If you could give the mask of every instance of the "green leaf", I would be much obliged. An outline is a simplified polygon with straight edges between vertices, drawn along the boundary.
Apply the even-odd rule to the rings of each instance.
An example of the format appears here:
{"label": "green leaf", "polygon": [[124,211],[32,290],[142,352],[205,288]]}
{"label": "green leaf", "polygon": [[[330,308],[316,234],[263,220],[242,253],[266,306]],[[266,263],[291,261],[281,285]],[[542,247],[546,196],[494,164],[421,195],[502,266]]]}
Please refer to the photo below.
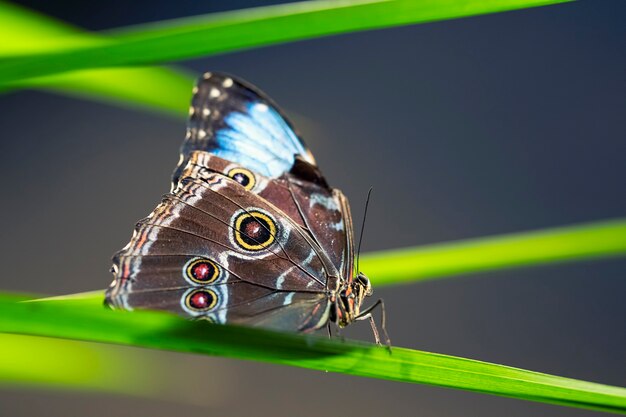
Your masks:
{"label": "green leaf", "polygon": [[104,44],[84,45],[72,45],[56,52],[32,54],[6,59],[0,67],[0,83],[5,84],[18,80],[69,71],[103,67],[147,65],[221,53],[250,48],[335,34],[441,20],[565,2],[565,0],[378,0],[353,0],[349,1],[312,1],[228,12],[162,22],[109,32],[110,36]]}
{"label": "green leaf", "polygon": [[485,271],[558,262],[567,262],[626,255],[626,218],[563,227],[480,238],[397,250],[384,251],[362,255],[360,262],[361,270],[371,278],[375,286],[413,282],[421,280]]}
{"label": "green leaf", "polygon": [[246,359],[374,378],[455,388],[528,400],[606,411],[626,413],[626,389],[539,373],[467,359],[395,347],[391,353],[386,348],[364,343],[344,342],[317,337],[267,331],[243,327],[216,325],[201,321],[188,321],[170,314],[155,312],[122,312],[105,309],[102,305],[102,293],[96,295],[25,302],[23,297],[0,294],[0,332],[66,338],[138,346],[151,348]]}
{"label": "green leaf", "polygon": [[[54,75],[20,80],[4,86],[5,89],[28,88],[37,88],[49,91],[100,100],[128,106],[140,106],[158,110],[180,117],[186,117],[193,84],[193,77],[179,70],[163,68],[115,68],[77,71]],[[45,53],[83,46],[101,45],[106,42],[103,38],[82,31],[69,25],[18,6],[4,2],[0,2],[0,50],[0,56],[6,57],[37,53]]]}
{"label": "green leaf", "polygon": [[0,37],[3,41],[0,45],[0,56],[15,56],[55,51],[84,46],[92,46],[101,44],[105,41],[98,36],[84,32],[77,28],[65,23],[6,1],[0,1]]}
{"label": "green leaf", "polygon": [[134,372],[138,369],[158,369],[158,364],[138,352],[130,352],[119,347],[48,338],[6,334],[0,334],[0,356],[5,359],[0,361],[0,385],[23,386],[44,386],[58,388],[115,393],[126,395],[144,396],[157,394],[161,384],[148,373]]}
{"label": "green leaf", "polygon": [[47,91],[82,98],[100,101],[131,108],[143,108],[158,111],[164,114],[182,119],[188,117],[188,110],[195,78],[183,72],[153,67],[147,68],[128,68],[85,70],[28,79],[18,81],[12,84],[11,88],[36,88]]}

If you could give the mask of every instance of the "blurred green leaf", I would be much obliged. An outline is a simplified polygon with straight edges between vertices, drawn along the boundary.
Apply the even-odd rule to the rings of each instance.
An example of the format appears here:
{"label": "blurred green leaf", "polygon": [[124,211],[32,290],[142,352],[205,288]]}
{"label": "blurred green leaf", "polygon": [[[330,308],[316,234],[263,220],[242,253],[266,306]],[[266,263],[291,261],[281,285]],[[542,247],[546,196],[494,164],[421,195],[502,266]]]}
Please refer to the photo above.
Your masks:
{"label": "blurred green leaf", "polygon": [[17,80],[91,68],[154,64],[292,41],[342,33],[442,20],[558,3],[562,3],[569,0],[384,0],[312,1],[242,10],[161,22],[111,31],[103,44],[72,45],[68,43],[61,51],[36,53],[4,59],[0,68],[0,84],[10,84]]}
{"label": "blurred green leaf", "polygon": [[141,311],[132,313],[108,310],[103,307],[101,296],[79,296],[68,299],[53,299],[25,302],[23,297],[0,294],[0,332],[76,339],[246,359],[374,378],[455,388],[522,399],[604,411],[626,413],[626,389],[533,372],[467,359],[395,347],[391,353],[386,348],[363,343],[338,341],[325,338],[267,331],[243,327],[216,325],[201,321],[190,321],[165,313]]}
{"label": "blurred green leaf", "polygon": [[[124,68],[85,70],[21,80],[4,86],[4,89],[29,88],[37,88],[49,91],[100,100],[127,106],[139,106],[159,110],[171,115],[186,117],[193,84],[193,77],[183,71],[156,67],[154,68]],[[107,42],[104,38],[87,33],[69,25],[13,4],[0,1],[0,57],[15,56],[37,53],[43,53],[76,47],[102,45]]]}
{"label": "blurred green leaf", "polygon": [[149,373],[135,371],[157,368],[156,364],[144,355],[117,347],[109,347],[96,344],[49,338],[19,335],[0,334],[0,385],[23,386],[44,386],[77,390],[100,391],[138,396],[155,395],[160,384]]}
{"label": "blurred green leaf", "polygon": [[440,277],[452,276],[476,272],[535,265],[557,262],[567,262],[626,255],[626,218],[562,227],[451,242],[418,247],[364,254],[360,262],[361,270],[369,276],[375,286],[390,284],[407,283]]}
{"label": "blurred green leaf", "polygon": [[7,1],[0,1],[0,37],[3,41],[0,45],[0,56],[16,56],[55,51],[77,47],[101,45],[106,41],[99,36],[90,34],[68,24]]}
{"label": "blurred green leaf", "polygon": [[11,88],[34,88],[76,97],[100,101],[131,108],[144,108],[158,111],[164,114],[182,119],[188,117],[188,111],[194,79],[182,72],[153,67],[147,68],[127,68],[84,70],[22,80],[13,83]]}

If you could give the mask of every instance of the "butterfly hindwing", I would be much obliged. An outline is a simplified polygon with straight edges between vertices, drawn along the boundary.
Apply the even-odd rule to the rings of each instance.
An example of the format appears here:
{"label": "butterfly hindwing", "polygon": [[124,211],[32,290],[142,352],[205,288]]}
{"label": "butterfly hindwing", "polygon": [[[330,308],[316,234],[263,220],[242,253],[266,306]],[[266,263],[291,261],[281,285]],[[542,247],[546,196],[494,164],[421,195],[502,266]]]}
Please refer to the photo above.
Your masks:
{"label": "butterfly hindwing", "polygon": [[[259,311],[282,309],[303,297],[314,305],[321,301],[327,285],[325,267],[315,243],[281,211],[263,199],[249,192],[234,180],[219,174],[212,174],[205,179],[183,178],[174,192],[166,196],[149,217],[139,222],[129,245],[114,257],[115,285],[106,293],[109,304],[129,308],[145,308],[162,309],[194,316],[190,291],[206,291],[195,298],[214,299],[216,304],[207,310],[199,309],[202,314],[224,323],[230,315],[237,322],[242,320],[239,305],[254,303]],[[289,321],[281,318],[283,324]],[[255,321],[248,317],[245,321]]]}
{"label": "butterfly hindwing", "polygon": [[328,300],[323,293],[314,293],[278,291],[243,282],[202,287],[190,287],[166,290],[136,291],[121,294],[114,299],[117,306],[130,309],[137,307],[171,312],[194,319],[204,319],[221,324],[234,324],[256,326],[278,330],[302,331],[313,330],[323,325],[328,314]]}

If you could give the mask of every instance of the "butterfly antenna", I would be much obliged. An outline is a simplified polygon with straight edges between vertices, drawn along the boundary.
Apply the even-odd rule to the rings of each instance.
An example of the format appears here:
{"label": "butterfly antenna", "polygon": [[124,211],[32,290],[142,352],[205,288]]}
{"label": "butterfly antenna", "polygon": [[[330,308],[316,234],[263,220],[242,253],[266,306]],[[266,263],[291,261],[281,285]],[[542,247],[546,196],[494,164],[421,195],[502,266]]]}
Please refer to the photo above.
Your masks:
{"label": "butterfly antenna", "polygon": [[363,236],[364,228],[366,220],[368,207],[369,206],[370,198],[373,188],[374,187],[370,187],[367,196],[364,212],[360,234],[357,252],[356,261],[356,268],[357,274],[360,273],[359,266],[359,262],[361,247]]}

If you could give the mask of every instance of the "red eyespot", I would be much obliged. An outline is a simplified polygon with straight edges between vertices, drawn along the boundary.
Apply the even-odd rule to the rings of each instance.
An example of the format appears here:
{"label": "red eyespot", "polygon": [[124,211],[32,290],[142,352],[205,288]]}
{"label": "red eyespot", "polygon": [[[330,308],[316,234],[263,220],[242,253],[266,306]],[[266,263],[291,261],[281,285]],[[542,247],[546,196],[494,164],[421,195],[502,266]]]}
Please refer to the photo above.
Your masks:
{"label": "red eyespot", "polygon": [[186,268],[186,272],[187,278],[196,283],[203,284],[208,284],[214,281],[218,278],[219,274],[219,267],[213,262],[209,260],[205,259],[196,259],[189,264]]}
{"label": "red eyespot", "polygon": [[213,291],[209,290],[196,290],[187,295],[186,299],[186,303],[188,307],[194,310],[199,311],[205,311],[209,310],[215,306],[217,302],[217,296]]}
{"label": "red eyespot", "polygon": [[196,264],[192,269],[192,274],[196,280],[205,281],[211,276],[212,269],[212,266],[205,262],[203,262]]}
{"label": "red eyespot", "polygon": [[196,292],[190,297],[189,301],[191,306],[196,309],[204,309],[211,304],[212,297],[208,294],[204,292]]}

